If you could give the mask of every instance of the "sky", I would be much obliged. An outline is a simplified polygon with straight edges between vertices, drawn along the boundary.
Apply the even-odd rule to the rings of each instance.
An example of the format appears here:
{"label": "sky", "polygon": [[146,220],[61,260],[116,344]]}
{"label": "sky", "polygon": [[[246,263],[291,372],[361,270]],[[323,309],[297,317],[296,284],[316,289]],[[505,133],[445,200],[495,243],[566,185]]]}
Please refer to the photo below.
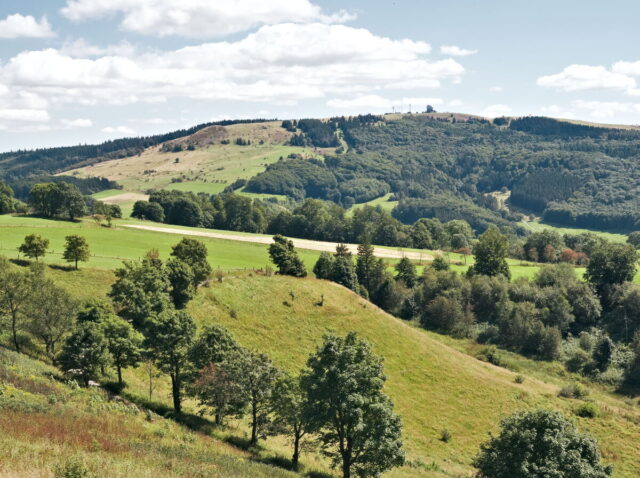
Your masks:
{"label": "sky", "polygon": [[615,124],[640,124],[640,31],[637,27],[640,3],[627,0],[354,0],[4,0],[0,4],[0,151],[99,142],[120,137],[156,134],[211,121],[244,118],[302,118],[399,111],[423,111],[429,103],[437,110],[495,116],[541,115]]}

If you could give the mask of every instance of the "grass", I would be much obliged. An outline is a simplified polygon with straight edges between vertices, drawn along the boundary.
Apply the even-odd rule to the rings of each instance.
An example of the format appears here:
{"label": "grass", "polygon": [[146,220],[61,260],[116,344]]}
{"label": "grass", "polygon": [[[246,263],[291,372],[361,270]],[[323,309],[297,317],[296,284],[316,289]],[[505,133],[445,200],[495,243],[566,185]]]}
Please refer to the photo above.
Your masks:
{"label": "grass", "polygon": [[523,221],[518,224],[533,232],[538,232],[547,229],[551,229],[563,234],[573,234],[575,235],[585,233],[590,233],[595,234],[613,242],[626,242],[627,238],[627,235],[616,232],[609,232],[577,228],[557,226],[537,221]]}
{"label": "grass", "polygon": [[256,462],[250,454],[200,433],[194,433],[170,420],[154,415],[148,420],[149,415],[130,403],[113,399],[104,391],[97,389],[80,389],[62,382],[56,370],[42,363],[0,348],[0,441],[0,477],[51,477],[55,467],[73,462],[80,462],[98,476],[107,476],[115,478],[145,478],[151,476],[174,477],[202,477],[206,476],[280,478],[297,476],[292,473]]}
{"label": "grass", "polygon": [[390,212],[400,201],[391,201],[392,192],[385,195],[367,202],[353,205],[347,212],[347,216],[351,216],[356,209],[361,208],[366,205],[374,207],[379,206],[385,211]]}
{"label": "grass", "polygon": [[[81,263],[80,267],[112,269],[121,265],[122,261],[140,258],[151,249],[158,249],[162,258],[167,258],[171,251],[171,247],[181,240],[179,235],[118,227],[119,221],[114,221],[115,226],[111,228],[101,227],[89,219],[75,223],[35,218],[4,215],[0,217],[0,254],[10,257],[18,257],[17,249],[26,235],[35,232],[50,240],[50,249],[44,259],[46,263],[65,264],[62,255],[66,235],[79,234],[86,237],[91,249],[91,259],[86,263]],[[208,246],[210,264],[216,269],[220,268],[225,270],[262,268],[270,263],[266,245],[219,239],[199,238]],[[300,251],[301,256],[310,271],[320,253],[312,251]]]}
{"label": "grass", "polygon": [[[425,332],[390,316],[348,291],[329,282],[243,274],[230,276],[202,291],[188,309],[200,324],[215,323],[228,327],[243,345],[265,352],[281,367],[294,372],[303,367],[306,359],[327,331],[341,334],[354,330],[371,342],[376,352],[385,358],[385,371],[388,377],[387,390],[403,420],[407,447],[411,462],[436,463],[443,473],[428,473],[411,466],[392,472],[388,476],[467,476],[470,471],[469,463],[489,431],[495,431],[500,418],[517,410],[541,407],[559,409],[568,415],[572,415],[574,404],[556,396],[563,383],[543,367],[555,371],[559,364],[540,363],[522,358],[519,373],[482,362],[445,343],[448,338]],[[578,424],[580,428],[588,430],[600,439],[605,459],[616,464],[616,477],[636,477],[640,471],[640,464],[636,459],[640,434],[640,412],[620,398],[602,392],[591,394],[605,414]],[[441,441],[442,429],[447,429],[454,438],[451,444]],[[514,381],[517,374],[527,377],[520,385]],[[322,294],[325,298],[323,307],[315,305]],[[296,298],[291,305],[290,292],[294,292]]]}
{"label": "grass", "polygon": [[[291,154],[300,154],[306,157],[316,157],[320,152],[312,149],[285,145],[291,134],[282,129],[279,122],[224,126],[226,138],[230,140],[230,144],[221,144],[220,131],[213,129],[206,129],[182,141],[186,144],[194,140],[199,146],[193,151],[186,150],[179,152],[162,152],[160,146],[149,148],[139,155],[99,163],[89,166],[68,171],[61,174],[82,177],[105,177],[116,181],[123,186],[125,191],[139,192],[163,188],[212,194],[219,192],[237,179],[248,179],[260,173],[269,165]],[[250,139],[253,143],[247,147],[234,144],[236,138]]]}

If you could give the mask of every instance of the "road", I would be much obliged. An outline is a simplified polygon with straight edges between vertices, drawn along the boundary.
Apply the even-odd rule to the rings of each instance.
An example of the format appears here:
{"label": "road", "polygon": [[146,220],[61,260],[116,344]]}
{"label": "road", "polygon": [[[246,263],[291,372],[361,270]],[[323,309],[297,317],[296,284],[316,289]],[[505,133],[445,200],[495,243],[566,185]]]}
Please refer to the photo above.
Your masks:
{"label": "road", "polygon": [[[270,244],[273,242],[272,237],[256,235],[244,235],[229,233],[223,233],[208,231],[190,230],[148,225],[137,225],[127,224],[123,227],[143,230],[188,236],[193,236],[253,243],[262,244]],[[398,259],[405,257],[414,260],[433,260],[433,256],[427,252],[405,251],[399,248],[395,249],[375,247],[374,252],[375,256],[383,258]],[[308,250],[334,252],[338,243],[291,238],[296,248]],[[349,249],[353,254],[357,253],[357,244],[346,244]]]}

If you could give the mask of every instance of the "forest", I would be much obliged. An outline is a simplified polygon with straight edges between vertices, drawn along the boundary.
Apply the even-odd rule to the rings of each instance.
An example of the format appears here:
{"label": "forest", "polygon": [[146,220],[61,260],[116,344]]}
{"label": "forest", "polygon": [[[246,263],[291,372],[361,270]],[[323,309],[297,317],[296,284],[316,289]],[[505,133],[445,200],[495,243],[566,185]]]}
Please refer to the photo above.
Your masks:
{"label": "forest", "polygon": [[[640,154],[640,133],[634,130],[619,130],[574,124],[547,118],[496,119],[493,123],[483,119],[460,121],[415,115],[394,119],[371,116],[355,118],[331,118],[323,128],[316,127],[299,142],[316,146],[327,145],[323,140],[313,141],[330,127],[349,145],[346,153],[341,146],[323,160],[284,159],[272,165],[249,181],[245,190],[257,193],[284,194],[299,199],[307,197],[329,200],[346,207],[392,192],[394,199],[401,201],[393,215],[406,223],[421,217],[438,217],[443,220],[466,219],[481,233],[491,224],[500,226],[518,220],[522,213],[535,213],[550,222],[568,226],[629,231],[639,226],[640,173],[634,164]],[[506,209],[492,199],[490,194],[499,191],[511,193]]]}

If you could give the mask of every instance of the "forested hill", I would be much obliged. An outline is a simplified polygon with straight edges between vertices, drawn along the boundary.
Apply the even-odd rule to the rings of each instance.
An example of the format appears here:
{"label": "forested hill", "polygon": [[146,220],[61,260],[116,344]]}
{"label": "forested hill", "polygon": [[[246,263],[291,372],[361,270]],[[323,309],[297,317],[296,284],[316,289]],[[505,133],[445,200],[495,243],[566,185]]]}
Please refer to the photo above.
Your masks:
{"label": "forested hill", "polygon": [[172,140],[189,136],[207,127],[216,125],[223,126],[241,123],[269,121],[264,119],[255,119],[251,120],[227,120],[202,124],[186,129],[177,130],[169,133],[144,137],[132,137],[108,141],[97,145],[82,145],[31,150],[23,150],[0,153],[0,179],[10,182],[21,180],[31,177],[47,175],[83,166],[104,160],[127,157],[140,153],[145,149]]}
{"label": "forested hill", "polygon": [[[334,118],[328,122],[344,144],[324,161],[294,159],[278,162],[248,182],[246,190],[258,193],[285,194],[298,198],[311,197],[331,200],[346,206],[370,200],[390,192],[400,202],[393,212],[398,219],[410,223],[421,217],[438,217],[444,220],[464,218],[481,231],[490,223],[501,224],[519,219],[521,212],[543,216],[545,220],[560,224],[600,229],[634,230],[640,227],[640,131],[633,129],[616,129],[577,124],[543,117],[499,118],[493,121],[470,117],[461,120],[455,115],[405,115],[381,117]],[[308,144],[313,144],[314,138],[307,123],[301,133]],[[507,209],[497,196],[506,197],[510,193]]]}

